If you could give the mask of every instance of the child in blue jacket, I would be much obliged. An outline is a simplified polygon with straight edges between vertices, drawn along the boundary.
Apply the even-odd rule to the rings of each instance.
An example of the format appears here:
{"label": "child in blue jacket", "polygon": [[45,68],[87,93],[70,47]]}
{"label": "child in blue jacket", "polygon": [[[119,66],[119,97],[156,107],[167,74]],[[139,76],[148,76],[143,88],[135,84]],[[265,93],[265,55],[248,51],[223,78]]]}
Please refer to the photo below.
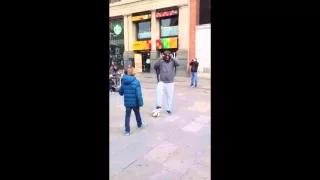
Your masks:
{"label": "child in blue jacket", "polygon": [[133,68],[128,68],[128,74],[123,76],[119,93],[122,96],[124,96],[124,106],[126,107],[125,122],[125,135],[129,135],[130,133],[130,121],[131,111],[133,110],[135,114],[138,128],[140,129],[144,127],[145,124],[142,122],[140,113],[139,108],[143,106],[143,101],[142,92],[141,88],[140,83],[136,78],[135,75],[136,73],[134,68],[132,67]]}

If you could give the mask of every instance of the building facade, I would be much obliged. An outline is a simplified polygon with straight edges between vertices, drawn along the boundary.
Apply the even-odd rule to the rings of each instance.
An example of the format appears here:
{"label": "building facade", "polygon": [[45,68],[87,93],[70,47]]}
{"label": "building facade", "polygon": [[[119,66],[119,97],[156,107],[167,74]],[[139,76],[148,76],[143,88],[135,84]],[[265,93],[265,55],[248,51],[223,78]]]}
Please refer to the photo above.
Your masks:
{"label": "building facade", "polygon": [[198,76],[208,78],[210,78],[211,72],[211,0],[190,0],[190,38],[189,57],[190,61],[193,57],[196,57],[199,63],[198,72]]}
{"label": "building facade", "polygon": [[[110,30],[110,47],[109,51],[110,57],[109,61],[111,65],[126,66],[126,64],[136,64],[140,60],[142,72],[150,73],[154,73],[153,65],[160,55],[164,50],[170,50],[180,61],[181,65],[176,70],[176,76],[189,76],[189,62],[194,57],[199,56],[200,68],[201,72],[203,71],[202,64],[208,66],[207,60],[210,67],[210,59],[205,60],[208,56],[203,56],[203,52],[198,53],[196,43],[201,43],[201,40],[196,38],[197,25],[199,25],[199,16],[200,0],[109,0],[110,6],[109,24]],[[210,37],[205,40],[210,42]]]}

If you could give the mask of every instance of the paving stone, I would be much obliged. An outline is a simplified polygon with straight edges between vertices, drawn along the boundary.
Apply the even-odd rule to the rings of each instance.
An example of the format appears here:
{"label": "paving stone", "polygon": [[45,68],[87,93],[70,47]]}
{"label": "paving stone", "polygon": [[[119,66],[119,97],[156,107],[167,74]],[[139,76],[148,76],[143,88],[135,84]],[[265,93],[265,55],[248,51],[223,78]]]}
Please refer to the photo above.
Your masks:
{"label": "paving stone", "polygon": [[211,179],[210,168],[197,164],[193,164],[191,168],[189,168],[186,174],[185,173],[181,179],[182,180],[209,180]]}
{"label": "paving stone", "polygon": [[151,176],[156,173],[162,171],[164,168],[161,164],[156,162],[150,161],[144,158],[140,158],[140,159],[136,161],[124,170],[126,171],[135,172],[135,175],[139,177],[147,177]]}
{"label": "paving stone", "polygon": [[209,124],[211,119],[211,117],[209,116],[205,116],[201,115],[197,118],[196,119],[195,121],[202,124]]}
{"label": "paving stone", "polygon": [[163,166],[167,167],[170,169],[175,170],[183,174],[185,174],[189,168],[193,165],[195,161],[195,155],[187,151],[185,151],[183,147],[181,147],[173,153],[163,164]]}
{"label": "paving stone", "polygon": [[160,164],[167,160],[168,158],[178,147],[177,145],[164,141],[163,143],[162,143],[158,146],[149,152],[144,156],[144,158],[150,161],[152,161],[160,163]]}
{"label": "paving stone", "polygon": [[192,122],[187,125],[182,129],[183,131],[194,132],[198,132],[203,126],[204,125],[194,122]]}
{"label": "paving stone", "polygon": [[109,179],[113,180],[140,180],[136,175],[136,173],[135,172],[125,171],[121,171],[123,172],[119,173],[115,176]]}
{"label": "paving stone", "polygon": [[[207,177],[201,171],[210,173],[210,169],[201,169],[201,166],[205,167],[210,166],[209,158],[210,142],[210,94],[202,93],[203,90],[187,87],[175,86],[173,107],[171,116],[165,113],[166,107],[165,92],[163,98],[163,111],[158,119],[151,116],[151,112],[155,108],[156,100],[156,88],[157,84],[155,82],[149,83],[142,82],[144,101],[144,105],[140,110],[143,114],[143,118],[147,121],[147,126],[141,130],[137,130],[134,112],[131,113],[131,121],[130,119],[131,132],[130,136],[124,136],[124,126],[125,108],[123,105],[123,97],[116,93],[110,95],[110,119],[109,123],[110,163],[110,179],[133,180],[168,179],[173,180],[180,179],[189,173],[189,176],[196,178]],[[192,160],[199,165],[198,170],[194,163],[191,165]],[[183,166],[179,165],[179,161],[184,161]]]}
{"label": "paving stone", "polygon": [[179,119],[180,119],[181,116],[175,115],[171,116],[167,116],[164,120],[169,122],[173,122]]}

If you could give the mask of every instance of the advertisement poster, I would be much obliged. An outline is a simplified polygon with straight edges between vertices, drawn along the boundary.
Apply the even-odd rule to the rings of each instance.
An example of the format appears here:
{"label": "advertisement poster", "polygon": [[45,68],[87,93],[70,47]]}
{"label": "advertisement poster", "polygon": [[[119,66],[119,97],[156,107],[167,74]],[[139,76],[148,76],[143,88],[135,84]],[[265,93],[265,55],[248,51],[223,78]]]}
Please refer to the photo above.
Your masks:
{"label": "advertisement poster", "polygon": [[142,72],[142,55],[140,54],[134,54],[134,56],[135,68],[136,72]]}

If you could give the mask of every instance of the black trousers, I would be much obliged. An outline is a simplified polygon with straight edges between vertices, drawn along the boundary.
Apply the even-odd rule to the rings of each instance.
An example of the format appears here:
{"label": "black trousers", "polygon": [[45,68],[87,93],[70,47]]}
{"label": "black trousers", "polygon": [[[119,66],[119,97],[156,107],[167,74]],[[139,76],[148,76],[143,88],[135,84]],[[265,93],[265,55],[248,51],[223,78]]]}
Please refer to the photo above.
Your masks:
{"label": "black trousers", "polygon": [[131,111],[133,110],[135,114],[137,123],[138,128],[139,127],[141,127],[142,123],[141,117],[140,114],[139,107],[126,107],[125,122],[125,130],[126,132],[130,132],[130,121]]}

